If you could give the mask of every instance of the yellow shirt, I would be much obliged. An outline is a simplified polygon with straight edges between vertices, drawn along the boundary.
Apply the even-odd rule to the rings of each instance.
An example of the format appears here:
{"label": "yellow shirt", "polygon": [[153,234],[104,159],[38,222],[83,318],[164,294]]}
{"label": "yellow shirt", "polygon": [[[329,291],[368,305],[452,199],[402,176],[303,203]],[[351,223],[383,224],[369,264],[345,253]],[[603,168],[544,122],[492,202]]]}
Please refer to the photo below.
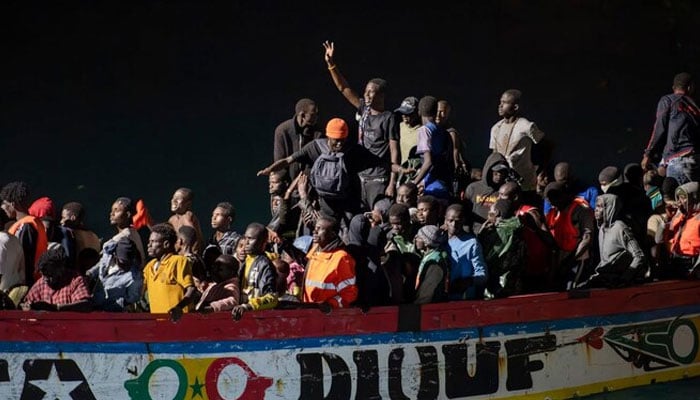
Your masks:
{"label": "yellow shirt", "polygon": [[[153,259],[144,267],[144,287],[148,292],[148,297],[151,313],[166,313],[183,299],[186,288],[194,285],[191,267],[191,263],[187,257],[173,254],[170,254],[160,261],[157,270],[153,270],[158,260]],[[187,312],[190,308],[186,307],[182,310]]]}

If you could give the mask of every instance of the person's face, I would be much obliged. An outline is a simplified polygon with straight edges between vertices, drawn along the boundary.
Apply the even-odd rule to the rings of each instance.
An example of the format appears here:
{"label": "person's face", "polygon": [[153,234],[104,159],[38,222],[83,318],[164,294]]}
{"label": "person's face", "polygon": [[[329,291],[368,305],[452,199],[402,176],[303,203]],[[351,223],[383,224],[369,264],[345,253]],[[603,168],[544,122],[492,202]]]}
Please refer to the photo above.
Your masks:
{"label": "person's face", "polygon": [[518,107],[514,99],[511,95],[505,93],[501,96],[498,108],[498,112],[499,116],[506,118],[514,115]]}
{"label": "person's face", "polygon": [[73,213],[66,209],[61,210],[61,216],[60,225],[70,227],[75,225],[75,221],[77,220],[77,215],[76,217]]}
{"label": "person's face", "polygon": [[437,110],[437,114],[435,120],[436,124],[441,125],[446,124],[449,118],[450,110],[449,106],[446,104],[442,102],[438,102]]}
{"label": "person's face", "polygon": [[345,143],[346,139],[342,139],[328,138],[328,146],[331,152],[338,152],[342,150]]}
{"label": "person's face", "polygon": [[494,205],[492,205],[489,210],[488,212],[487,219],[490,223],[494,223],[494,224],[500,221],[500,214],[498,210],[496,209]]}
{"label": "person's face", "polygon": [[247,255],[253,255],[262,254],[265,244],[263,236],[263,232],[259,228],[247,228],[244,235],[245,247],[245,251]]}
{"label": "person's face", "polygon": [[408,229],[410,222],[401,218],[400,216],[391,215],[388,219],[393,233],[396,234],[403,235]]}
{"label": "person's face", "polygon": [[69,276],[65,268],[61,266],[50,266],[52,267],[42,269],[41,271],[42,275],[46,282],[49,287],[54,290],[58,290],[65,286],[67,282],[67,277]]}
{"label": "person's face", "polygon": [[594,213],[595,218],[597,222],[598,226],[602,226],[604,222],[604,216],[605,208],[604,201],[597,201],[595,206]]}
{"label": "person's face", "polygon": [[271,174],[268,181],[269,185],[269,193],[272,194],[280,194],[285,190],[284,185],[284,181],[276,174]]}
{"label": "person's face", "polygon": [[564,166],[557,166],[554,170],[554,179],[556,182],[565,183],[568,181],[569,169],[568,167]]}
{"label": "person's face", "polygon": [[226,231],[230,228],[231,219],[229,215],[227,215],[226,211],[220,207],[216,207],[213,211],[211,221],[211,225],[213,229],[220,231]]}
{"label": "person's face", "polygon": [[128,227],[131,223],[131,213],[127,209],[125,204],[118,201],[113,203],[110,214],[110,224],[120,228]]}
{"label": "person's face", "polygon": [[417,207],[416,218],[421,225],[435,224],[437,221],[437,217],[436,212],[429,203],[418,203]]}
{"label": "person's face", "polygon": [[224,259],[220,257],[214,261],[211,271],[211,276],[215,282],[222,282],[226,280],[230,279],[235,276],[233,266]]}
{"label": "person's face", "polygon": [[147,245],[147,251],[149,256],[159,259],[166,254],[169,244],[165,239],[163,235],[155,232],[151,232]]}
{"label": "person's face", "polygon": [[677,212],[678,208],[677,202],[675,200],[665,199],[664,200],[664,208],[666,215],[669,219]]}
{"label": "person's face", "polygon": [[505,170],[500,170],[498,171],[492,171],[492,181],[496,184],[501,184],[505,182],[506,175],[504,174]]}
{"label": "person's face", "polygon": [[426,245],[422,238],[418,236],[417,236],[415,237],[414,238],[414,243],[416,250],[420,251],[421,252],[425,250],[426,249]]}
{"label": "person's face", "polygon": [[537,185],[542,188],[546,187],[548,185],[549,181],[548,177],[545,173],[541,173],[537,175]]}
{"label": "person's face", "polygon": [[415,206],[417,199],[417,194],[408,187],[403,185],[398,188],[396,198],[396,203],[405,205],[409,207]]}
{"label": "person's face", "polygon": [[178,234],[176,243],[175,244],[175,249],[176,253],[180,254],[181,252],[185,247],[184,242],[185,244],[185,241],[183,237]]}
{"label": "person's face", "polygon": [[237,242],[236,251],[236,256],[238,259],[240,261],[244,260],[246,256],[246,239],[242,239]]}
{"label": "person's face", "polygon": [[683,214],[687,214],[691,211],[690,208],[690,202],[688,197],[687,194],[683,193],[682,194],[678,194],[676,197],[678,208]]}
{"label": "person's face", "polygon": [[381,105],[383,102],[383,94],[379,90],[379,88],[377,84],[370,82],[365,86],[364,96],[365,104],[371,107]]}
{"label": "person's face", "polygon": [[463,231],[463,221],[462,212],[457,210],[448,210],[445,217],[445,225],[447,229],[447,232],[450,237],[454,236]]}
{"label": "person's face", "polygon": [[303,127],[311,126],[315,125],[318,119],[318,113],[319,115],[318,109],[316,105],[308,105],[305,110],[300,113],[300,126]]}
{"label": "person's face", "polygon": [[335,237],[335,233],[332,229],[331,222],[321,219],[317,221],[314,229],[312,239],[313,237],[313,242],[317,244],[321,247],[325,246],[332,241]]}
{"label": "person's face", "polygon": [[505,184],[500,187],[498,191],[498,195],[499,199],[503,199],[513,201],[515,200],[515,189],[512,185]]}
{"label": "person's face", "polygon": [[173,195],[171,202],[171,212],[178,214],[182,214],[186,212],[191,206],[191,201],[187,197],[182,191],[178,190]]}
{"label": "person's face", "polygon": [[7,200],[2,200],[2,204],[1,207],[5,212],[7,216],[11,219],[15,219],[16,217],[16,210],[13,202],[5,201]]}

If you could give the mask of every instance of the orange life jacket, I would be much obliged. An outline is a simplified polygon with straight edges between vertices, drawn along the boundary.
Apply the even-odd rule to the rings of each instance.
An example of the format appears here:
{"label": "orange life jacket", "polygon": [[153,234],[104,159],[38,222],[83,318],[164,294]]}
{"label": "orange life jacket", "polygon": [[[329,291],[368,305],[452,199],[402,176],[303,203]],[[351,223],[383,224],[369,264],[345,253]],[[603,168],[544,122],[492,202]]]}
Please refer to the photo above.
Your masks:
{"label": "orange life jacket", "polygon": [[342,308],[347,307],[357,299],[358,291],[356,284],[355,261],[345,250],[339,249],[327,252],[316,252],[317,246],[314,246],[309,252],[304,285],[303,296],[304,302],[317,303],[327,302],[334,308]]}
{"label": "orange life jacket", "polygon": [[680,255],[694,257],[700,254],[700,213],[684,219],[680,213],[672,219],[670,226],[670,231],[675,232],[674,236],[670,239],[670,244],[672,253]]}
{"label": "orange life jacket", "polygon": [[34,272],[33,275],[35,280],[37,280],[42,276],[38,270],[38,262],[41,255],[47,250],[48,244],[48,239],[44,224],[42,223],[40,219],[30,215],[27,215],[14,223],[8,230],[8,234],[16,235],[17,232],[23,224],[30,224],[37,232],[37,238],[34,257],[34,266],[25,266],[25,268],[33,267]]}
{"label": "orange life jacket", "polygon": [[575,251],[577,247],[580,237],[580,231],[572,224],[572,212],[579,206],[589,208],[588,203],[583,199],[577,197],[561,212],[555,208],[550,209],[546,217],[547,223],[551,233],[560,249],[569,252]]}

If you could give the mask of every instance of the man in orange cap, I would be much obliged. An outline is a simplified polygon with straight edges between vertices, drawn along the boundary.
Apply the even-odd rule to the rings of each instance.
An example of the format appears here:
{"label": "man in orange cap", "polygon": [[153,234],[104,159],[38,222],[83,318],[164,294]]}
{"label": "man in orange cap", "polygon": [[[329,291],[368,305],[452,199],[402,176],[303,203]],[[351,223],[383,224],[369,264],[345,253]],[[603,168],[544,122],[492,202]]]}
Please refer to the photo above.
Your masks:
{"label": "man in orange cap", "polygon": [[363,147],[347,141],[348,133],[348,127],[345,121],[339,118],[332,118],[326,126],[326,138],[315,139],[290,156],[281,159],[261,170],[256,175],[268,175],[272,172],[288,167],[291,163],[300,162],[308,163],[313,166],[309,175],[309,181],[318,195],[322,213],[341,221],[341,225],[346,227],[351,217],[359,212],[360,196],[360,185],[359,172],[381,163],[381,159],[373,154]]}

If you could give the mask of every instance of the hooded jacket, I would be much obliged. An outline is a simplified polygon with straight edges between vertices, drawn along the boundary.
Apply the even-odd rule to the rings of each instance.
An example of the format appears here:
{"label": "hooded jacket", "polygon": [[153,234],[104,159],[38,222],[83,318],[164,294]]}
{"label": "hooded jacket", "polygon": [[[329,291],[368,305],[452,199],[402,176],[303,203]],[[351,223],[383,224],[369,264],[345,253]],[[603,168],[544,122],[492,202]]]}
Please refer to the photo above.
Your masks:
{"label": "hooded jacket", "polygon": [[473,182],[466,187],[465,194],[465,198],[471,203],[474,222],[474,232],[477,232],[481,225],[486,219],[491,206],[498,200],[498,190],[505,181],[505,179],[497,185],[492,178],[492,172],[495,166],[500,165],[504,166],[509,169],[508,164],[504,156],[499,153],[492,153],[485,161],[481,180]]}
{"label": "hooded jacket", "polygon": [[643,275],[647,268],[647,262],[643,251],[634,237],[630,228],[621,218],[622,204],[618,196],[611,194],[603,194],[597,198],[598,204],[603,207],[602,219],[600,223],[598,239],[600,252],[600,260],[595,272],[599,274],[608,273],[614,273],[621,274],[626,277],[628,281],[635,276]]}
{"label": "hooded jacket", "polygon": [[679,186],[676,190],[676,197],[683,195],[687,196],[689,210],[685,213],[677,212],[670,222],[669,231],[671,250],[673,254],[689,257],[694,257],[700,255],[700,214],[695,209],[698,202],[698,192],[700,187],[698,182],[690,182]]}

